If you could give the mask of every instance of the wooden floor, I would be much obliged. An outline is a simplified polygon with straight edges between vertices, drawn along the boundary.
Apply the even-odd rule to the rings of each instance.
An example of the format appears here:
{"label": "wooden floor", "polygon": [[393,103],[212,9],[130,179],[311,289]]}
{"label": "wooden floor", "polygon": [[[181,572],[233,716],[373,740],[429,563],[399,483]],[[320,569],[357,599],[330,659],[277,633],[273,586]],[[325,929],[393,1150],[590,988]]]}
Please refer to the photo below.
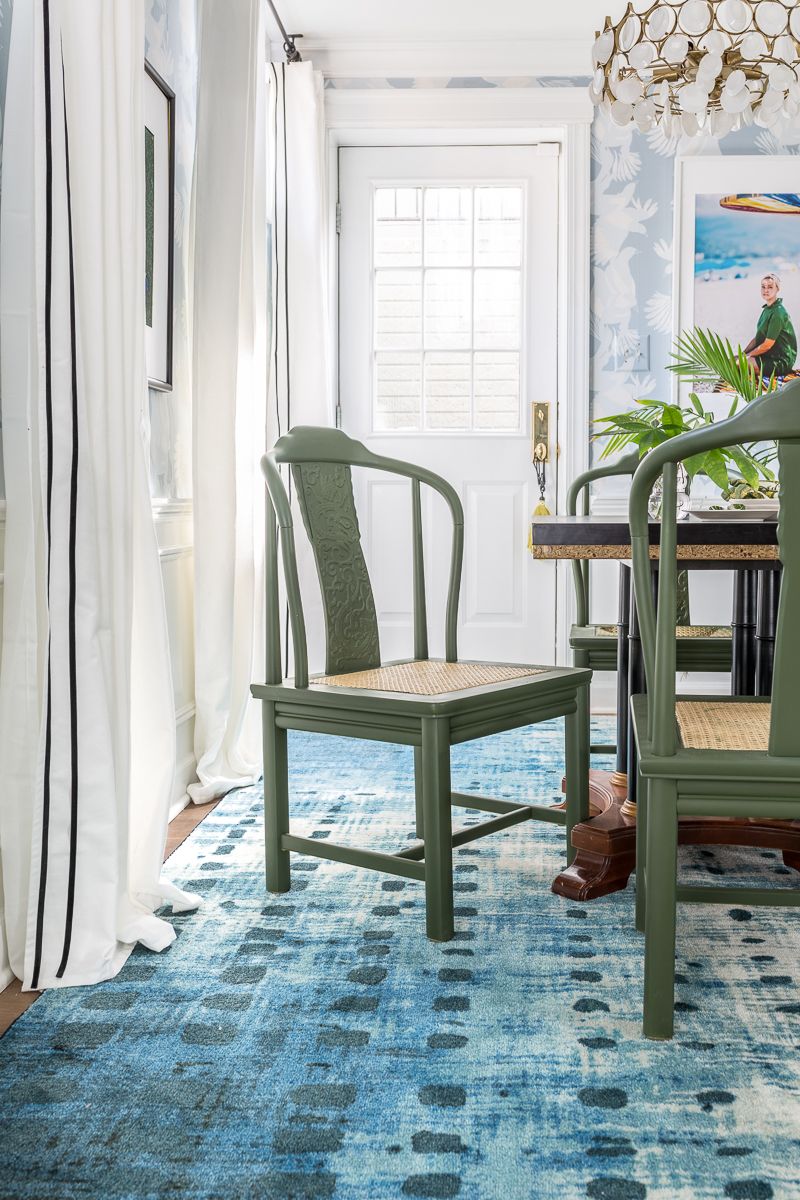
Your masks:
{"label": "wooden floor", "polygon": [[[216,800],[204,805],[189,804],[169,823],[164,859],[168,858],[217,805],[220,800]],[[35,991],[21,992],[21,981],[15,979],[4,991],[0,992],[0,1038],[10,1027],[38,998],[43,993]]]}

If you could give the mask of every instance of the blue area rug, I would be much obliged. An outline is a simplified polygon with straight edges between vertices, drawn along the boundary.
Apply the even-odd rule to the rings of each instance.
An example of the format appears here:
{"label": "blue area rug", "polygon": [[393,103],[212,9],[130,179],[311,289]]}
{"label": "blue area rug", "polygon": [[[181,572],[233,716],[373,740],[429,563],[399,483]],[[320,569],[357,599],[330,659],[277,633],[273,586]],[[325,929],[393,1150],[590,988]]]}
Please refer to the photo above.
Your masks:
{"label": "blue area rug", "polygon": [[[264,896],[260,790],[232,792],[169,861],[170,876],[205,897],[202,910],[175,918],[179,941],[161,956],[137,949],[116,980],[96,987],[47,992],[0,1041],[0,1195],[18,1200],[69,1200],[73,1197],[304,1198],[434,1197],[629,1200],[768,1200],[800,1197],[800,1005],[797,992],[798,925],[789,910],[683,907],[680,911],[677,1037],[670,1045],[641,1039],[642,943],[633,928],[633,889],[585,906],[566,902],[548,889],[564,858],[563,830],[530,822],[466,847],[456,855],[457,936],[444,946],[425,940],[422,885],[295,856],[293,891],[282,897]],[[411,750],[299,734],[291,736],[293,811],[298,833],[391,849],[412,835]],[[458,748],[454,753],[455,787],[510,797],[557,799],[562,769],[559,723]],[[784,884],[791,881],[774,852],[735,853],[704,849],[685,853],[681,870],[691,878],[748,872]]]}

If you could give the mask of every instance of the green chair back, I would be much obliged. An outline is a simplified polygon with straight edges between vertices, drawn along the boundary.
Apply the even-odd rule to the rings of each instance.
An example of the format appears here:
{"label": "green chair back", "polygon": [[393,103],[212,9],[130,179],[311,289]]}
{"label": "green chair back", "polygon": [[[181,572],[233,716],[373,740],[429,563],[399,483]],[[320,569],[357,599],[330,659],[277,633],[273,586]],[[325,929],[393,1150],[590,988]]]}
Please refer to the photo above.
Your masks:
{"label": "green chair back", "polygon": [[414,658],[425,659],[428,655],[428,641],[420,484],[427,484],[444,498],[452,515],[453,531],[445,626],[446,661],[457,661],[457,618],[463,556],[463,509],[456,491],[443,478],[419,466],[375,454],[338,429],[299,425],[280,438],[261,461],[271,503],[267,505],[266,568],[267,603],[266,683],[278,683],[282,680],[278,552],[280,542],[294,654],[296,687],[308,687],[308,661],[306,628],[299,582],[291,503],[279,467],[289,464],[304,524],[312,548],[321,589],[326,631],[326,673],[343,673],[380,666],[381,659],[374,599],[362,547],[351,478],[351,466],[388,472],[411,479],[413,539]]}
{"label": "green chair back", "polygon": [[[754,400],[730,419],[679,435],[647,453],[633,477],[629,507],[634,581],[650,705],[648,731],[655,755],[672,756],[677,750],[677,733],[675,720],[677,537],[676,509],[677,464],[696,455],[727,446],[768,441],[777,441],[780,473],[779,553],[783,570],[775,648],[769,752],[774,757],[798,757],[800,746],[797,718],[798,686],[800,679],[800,553],[800,379]],[[657,615],[651,587],[647,504],[653,484],[663,473],[663,490]]]}
{"label": "green chair back", "polygon": [[[590,485],[599,479],[617,476],[632,476],[636,470],[640,461],[639,452],[635,451],[610,464],[594,467],[577,476],[570,486],[567,493],[567,515],[589,515]],[[576,626],[587,626],[590,621],[590,563],[588,559],[571,561],[576,600]]]}

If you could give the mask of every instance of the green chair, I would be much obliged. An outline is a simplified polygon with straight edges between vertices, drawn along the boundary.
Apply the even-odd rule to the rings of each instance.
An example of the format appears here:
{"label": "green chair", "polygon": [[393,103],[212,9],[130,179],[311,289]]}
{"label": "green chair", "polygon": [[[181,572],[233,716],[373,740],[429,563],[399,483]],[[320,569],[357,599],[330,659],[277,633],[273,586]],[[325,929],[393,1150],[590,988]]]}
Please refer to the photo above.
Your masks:
{"label": "green chair", "polygon": [[[646,455],[633,478],[630,500],[634,582],[639,611],[648,695],[633,698],[634,731],[639,753],[640,790],[637,829],[637,926],[645,935],[644,1034],[649,1038],[668,1039],[673,1033],[676,902],[800,905],[800,890],[676,885],[678,822],[679,816],[800,819],[800,726],[797,715],[800,674],[800,478],[800,381],[754,400],[731,419],[673,438]],[[676,464],[690,456],[726,446],[772,440],[778,442],[781,488],[779,551],[783,569],[771,700],[751,698],[676,697]],[[663,470],[664,488],[657,615],[652,591],[648,539],[647,501],[653,483]]]}
{"label": "green chair", "polygon": [[[627,671],[627,659],[620,656],[618,642],[618,624],[611,622],[591,623],[590,560],[572,560],[572,571],[576,608],[576,619],[570,630],[569,640],[575,666],[596,671]],[[692,626],[688,620],[688,593],[682,623],[677,628],[677,669],[682,672],[724,672],[732,670],[732,642],[730,626]],[[635,451],[610,464],[593,467],[576,477],[567,491],[567,515],[586,515],[589,511],[591,484],[603,478],[632,476],[640,463],[639,452]],[[607,745],[591,746],[592,753],[613,753],[617,747]]]}
{"label": "green chair", "polygon": [[[457,661],[456,631],[463,549],[463,511],[455,490],[440,477],[420,467],[373,454],[365,446],[333,428],[297,427],[281,438],[261,460],[271,504],[267,504],[267,633],[266,682],[251,687],[263,708],[266,880],[271,893],[290,889],[290,852],[295,851],[425,882],[427,935],[441,942],[453,937],[452,849],[477,838],[532,818],[566,825],[568,854],[570,828],[588,815],[588,733],[578,717],[579,699],[589,686],[590,670]],[[417,842],[395,853],[364,850],[294,835],[290,832],[287,769],[288,729],[303,730],[414,746]],[[413,515],[414,654],[407,660],[382,665],[375,607],[360,538],[351,479],[351,465],[389,472],[410,479]],[[567,810],[456,793],[450,789],[450,746],[560,716],[566,716]],[[447,503],[454,523],[446,615],[446,660],[428,658],[420,484],[431,486]],[[319,576],[326,627],[326,673],[309,678],[305,624],[299,585],[291,505],[279,470],[288,463]],[[282,679],[278,569],[278,528],[294,655],[294,678]],[[491,819],[452,833],[451,805],[493,813]]]}

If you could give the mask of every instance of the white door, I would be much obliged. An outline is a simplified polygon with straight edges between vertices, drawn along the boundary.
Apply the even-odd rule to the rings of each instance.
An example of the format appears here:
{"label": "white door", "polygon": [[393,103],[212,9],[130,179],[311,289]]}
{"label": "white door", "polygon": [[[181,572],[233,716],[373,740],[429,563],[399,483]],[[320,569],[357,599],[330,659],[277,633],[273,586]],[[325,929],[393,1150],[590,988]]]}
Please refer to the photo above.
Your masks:
{"label": "white door", "polygon": [[[558,146],[542,146],[347,148],[340,150],[339,333],[341,427],[378,453],[421,464],[447,478],[458,489],[465,510],[465,556],[459,622],[459,657],[514,662],[555,661],[555,566],[533,561],[527,550],[528,522],[538,496],[530,442],[530,403],[548,401],[555,422],[557,395]],[[412,654],[411,503],[409,482],[379,473],[354,472],[360,524],[376,600],[384,661]],[[450,538],[449,514],[440,498],[423,487],[430,655],[442,656]],[[548,494],[555,495],[555,477],[548,479]]]}

